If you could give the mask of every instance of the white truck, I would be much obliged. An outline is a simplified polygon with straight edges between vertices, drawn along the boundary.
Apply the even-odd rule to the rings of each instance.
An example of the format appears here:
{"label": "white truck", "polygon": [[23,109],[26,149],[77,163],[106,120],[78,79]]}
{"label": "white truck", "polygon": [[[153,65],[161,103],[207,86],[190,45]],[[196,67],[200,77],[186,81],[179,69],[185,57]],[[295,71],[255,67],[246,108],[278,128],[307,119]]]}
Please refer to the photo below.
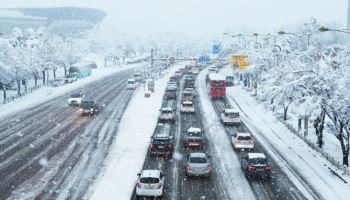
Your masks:
{"label": "white truck", "polygon": [[68,105],[73,106],[79,106],[84,98],[85,96],[83,94],[79,93],[75,93],[71,94],[71,95],[68,100]]}
{"label": "white truck", "polygon": [[130,90],[128,89],[132,90],[136,89],[137,85],[136,81],[134,80],[136,79],[131,78],[133,79],[128,79],[127,82],[127,89]]}

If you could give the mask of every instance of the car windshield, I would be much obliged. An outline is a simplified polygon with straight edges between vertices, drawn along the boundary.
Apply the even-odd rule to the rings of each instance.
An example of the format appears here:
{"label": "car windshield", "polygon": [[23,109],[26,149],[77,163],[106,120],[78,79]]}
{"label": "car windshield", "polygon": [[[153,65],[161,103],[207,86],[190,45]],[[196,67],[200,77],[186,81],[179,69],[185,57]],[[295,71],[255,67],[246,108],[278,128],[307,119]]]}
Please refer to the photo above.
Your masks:
{"label": "car windshield", "polygon": [[224,85],[224,81],[213,80],[212,83],[213,86],[218,87],[223,87]]}
{"label": "car windshield", "polygon": [[170,143],[169,139],[155,139],[153,142],[153,144],[160,145],[165,145]]}
{"label": "car windshield", "polygon": [[172,112],[173,111],[167,110],[162,110],[162,114],[171,114]]}
{"label": "car windshield", "polygon": [[253,158],[249,159],[249,164],[254,165],[267,165],[268,164],[266,159],[264,158]]}
{"label": "car windshield", "polygon": [[238,136],[237,139],[240,140],[251,140],[251,137],[249,136]]}
{"label": "car windshield", "polygon": [[130,84],[134,84],[136,82],[134,81],[129,81],[126,83]]}
{"label": "car windshield", "polygon": [[184,96],[192,96],[192,93],[188,92],[183,93]]}
{"label": "car windshield", "polygon": [[176,92],[176,89],[174,88],[168,88],[167,87],[166,92]]}
{"label": "car windshield", "polygon": [[191,103],[183,103],[183,106],[186,107],[193,107],[193,104]]}
{"label": "car windshield", "polygon": [[79,94],[73,94],[72,93],[71,98],[79,98],[83,95]]}
{"label": "car windshield", "polygon": [[81,106],[85,108],[92,108],[94,104],[94,102],[92,101],[82,101]]}
{"label": "car windshield", "polygon": [[207,159],[204,157],[191,157],[190,159],[190,163],[207,163]]}
{"label": "car windshield", "polygon": [[229,112],[231,113],[225,113],[225,116],[230,117],[239,117],[239,113]]}
{"label": "car windshield", "polygon": [[200,132],[187,132],[187,135],[190,137],[202,137],[202,133]]}
{"label": "car windshield", "polygon": [[151,177],[144,177],[140,178],[140,180],[141,183],[154,184],[159,183],[160,179],[159,181],[159,178]]}
{"label": "car windshield", "polygon": [[227,75],[226,80],[233,80],[235,78],[232,76],[228,76]]}

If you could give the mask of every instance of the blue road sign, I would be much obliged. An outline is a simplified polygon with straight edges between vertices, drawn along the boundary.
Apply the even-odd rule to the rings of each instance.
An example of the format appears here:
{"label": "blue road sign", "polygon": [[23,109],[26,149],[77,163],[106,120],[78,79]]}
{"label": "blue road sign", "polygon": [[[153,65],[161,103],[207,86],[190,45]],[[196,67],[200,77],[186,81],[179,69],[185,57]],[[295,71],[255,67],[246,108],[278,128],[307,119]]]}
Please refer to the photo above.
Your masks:
{"label": "blue road sign", "polygon": [[213,54],[218,54],[219,53],[221,48],[220,49],[220,44],[213,44]]}

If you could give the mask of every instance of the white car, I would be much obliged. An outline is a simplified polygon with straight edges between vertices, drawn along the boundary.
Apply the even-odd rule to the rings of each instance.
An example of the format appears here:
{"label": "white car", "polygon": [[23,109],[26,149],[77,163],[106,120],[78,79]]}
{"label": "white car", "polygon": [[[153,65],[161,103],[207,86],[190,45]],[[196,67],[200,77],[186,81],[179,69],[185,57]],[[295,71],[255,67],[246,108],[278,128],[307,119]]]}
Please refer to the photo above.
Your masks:
{"label": "white car", "polygon": [[73,95],[72,93],[68,100],[68,105],[70,105],[73,106],[71,105],[79,106],[84,98],[85,96],[83,94],[79,93],[74,93]]}
{"label": "white car", "polygon": [[221,114],[221,120],[223,124],[237,124],[239,125],[241,121],[239,112],[238,112],[233,109],[225,109]]}
{"label": "white car", "polygon": [[132,90],[136,89],[137,85],[136,81],[134,80],[136,79],[128,79],[127,82],[127,89],[131,89]]}
{"label": "white car", "polygon": [[184,92],[191,92],[195,98],[196,94],[194,88],[185,88]]}
{"label": "white car", "polygon": [[76,74],[69,74],[67,75],[66,75],[64,79],[64,83],[72,83],[76,81],[77,81],[78,78]]}
{"label": "white car", "polygon": [[164,174],[159,170],[144,170],[139,174],[138,175],[139,177],[136,184],[136,194],[137,198],[144,196],[151,197],[160,197],[163,195],[164,181]]}
{"label": "white car", "polygon": [[200,71],[199,70],[197,67],[194,67],[192,70],[193,75],[198,75]]}
{"label": "white car", "polygon": [[195,108],[193,102],[191,101],[183,101],[181,105],[180,111],[183,113],[193,113],[195,112]]}
{"label": "white car", "polygon": [[245,149],[252,150],[254,149],[254,142],[250,134],[251,133],[237,133],[236,135],[232,135],[231,138],[233,146],[235,150],[241,149]]}

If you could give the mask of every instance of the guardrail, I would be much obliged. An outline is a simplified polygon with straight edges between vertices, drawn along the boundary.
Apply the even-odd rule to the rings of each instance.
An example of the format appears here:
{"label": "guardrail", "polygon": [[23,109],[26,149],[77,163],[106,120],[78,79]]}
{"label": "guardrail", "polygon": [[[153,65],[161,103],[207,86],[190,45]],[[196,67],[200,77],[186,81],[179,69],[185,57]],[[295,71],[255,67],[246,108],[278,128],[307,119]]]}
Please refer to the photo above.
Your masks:
{"label": "guardrail", "polygon": [[[297,130],[290,124],[283,120],[282,118],[278,117],[277,116],[277,120],[283,124],[294,134],[304,141],[309,146],[314,150],[319,153],[328,161],[334,166],[338,169],[343,171],[342,175],[350,176],[350,169],[342,164],[342,163],[338,161],[332,156],[326,152],[321,148],[320,149],[317,145],[307,138],[301,133]],[[337,174],[338,177],[342,177],[333,170],[331,170],[332,173]],[[247,88],[243,88],[246,89],[248,92],[252,90],[250,90]],[[252,97],[256,97],[255,95],[251,95]],[[346,182],[345,180],[341,178],[344,182]]]}
{"label": "guardrail", "polygon": [[38,84],[36,87],[32,87],[27,89],[27,92],[23,92],[19,94],[17,94],[13,96],[7,97],[7,98],[3,100],[2,104],[6,104],[12,102],[17,99],[20,98],[21,98],[28,94],[32,93],[36,90],[42,87],[43,86],[45,85],[42,84]]}

